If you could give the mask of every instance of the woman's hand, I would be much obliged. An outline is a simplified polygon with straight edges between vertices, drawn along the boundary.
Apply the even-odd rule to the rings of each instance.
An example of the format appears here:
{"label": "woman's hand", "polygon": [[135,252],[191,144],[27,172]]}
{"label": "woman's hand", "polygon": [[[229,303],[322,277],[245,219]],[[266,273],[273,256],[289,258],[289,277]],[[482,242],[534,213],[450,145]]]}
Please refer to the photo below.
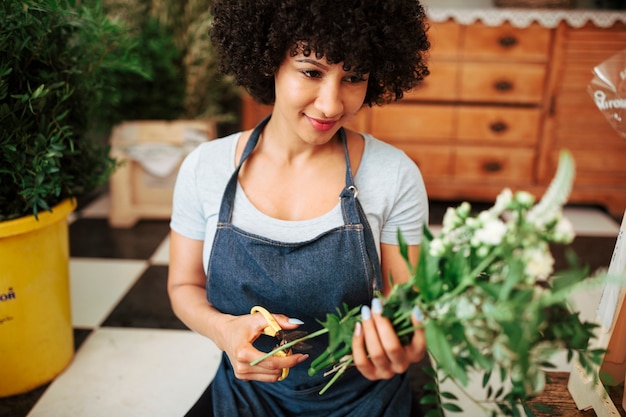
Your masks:
{"label": "woman's hand", "polygon": [[[294,354],[283,357],[272,356],[251,367],[251,362],[265,355],[251,344],[262,334],[264,329],[268,324],[262,314],[256,313],[242,316],[224,316],[224,321],[220,323],[221,337],[218,346],[227,354],[233,367],[234,373],[237,378],[248,381],[253,380],[267,382],[276,382],[281,375],[283,368],[291,368],[307,359],[309,355],[303,354]],[[297,328],[299,324],[293,324],[285,315],[273,314],[274,317],[282,329],[289,330]]]}
{"label": "woman's hand", "polygon": [[[382,305],[379,299],[374,299],[371,308],[364,306],[361,311],[362,323],[357,323],[352,343],[352,351],[354,363],[363,376],[371,380],[388,379],[399,373],[405,372],[410,364],[422,360],[426,353],[426,345],[423,330],[416,330],[410,344],[403,346],[397,336],[390,320],[382,316]],[[413,325],[420,325],[419,313],[412,316]]]}

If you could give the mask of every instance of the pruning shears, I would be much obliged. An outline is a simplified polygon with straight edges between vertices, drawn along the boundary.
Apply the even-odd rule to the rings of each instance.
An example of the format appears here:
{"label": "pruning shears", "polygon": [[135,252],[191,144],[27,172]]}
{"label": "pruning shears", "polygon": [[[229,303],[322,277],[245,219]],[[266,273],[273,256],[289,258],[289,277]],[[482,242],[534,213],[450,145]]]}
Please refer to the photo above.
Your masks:
{"label": "pruning shears", "polygon": [[[250,315],[258,312],[262,314],[268,324],[263,330],[263,334],[273,337],[278,338],[278,344],[275,346],[278,347],[304,336],[308,333],[304,331],[287,331],[283,330],[274,317],[268,310],[260,306],[254,306],[251,310]],[[292,349],[290,348],[276,352],[273,356],[284,357],[291,355]],[[289,368],[283,368],[282,373],[278,380],[281,381],[288,377],[289,372]],[[310,347],[303,343],[297,343],[294,347],[301,349],[306,349]]]}

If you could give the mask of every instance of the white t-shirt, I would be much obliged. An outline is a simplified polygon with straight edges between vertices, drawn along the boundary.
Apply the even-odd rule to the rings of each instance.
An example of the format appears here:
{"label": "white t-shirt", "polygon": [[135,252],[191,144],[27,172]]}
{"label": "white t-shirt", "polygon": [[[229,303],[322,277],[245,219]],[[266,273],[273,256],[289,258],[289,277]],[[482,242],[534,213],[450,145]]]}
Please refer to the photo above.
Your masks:
{"label": "white t-shirt", "polygon": [[[397,232],[399,228],[408,244],[420,244],[422,236],[422,229],[428,220],[428,201],[423,179],[417,166],[404,152],[367,134],[362,134],[365,142],[363,155],[354,181],[358,191],[358,198],[366,214],[380,255],[380,243],[397,244]],[[171,228],[178,233],[189,238],[204,241],[203,260],[205,267],[208,263],[224,190],[236,167],[235,155],[237,142],[242,133],[237,133],[204,143],[192,151],[185,159],[179,171],[174,191]],[[288,242],[303,242],[312,239],[326,231],[343,224],[343,219],[339,202],[331,211],[317,218],[300,221],[289,221],[273,218],[257,210],[247,198],[242,188],[238,186],[234,206],[232,223],[242,230],[277,241]]]}

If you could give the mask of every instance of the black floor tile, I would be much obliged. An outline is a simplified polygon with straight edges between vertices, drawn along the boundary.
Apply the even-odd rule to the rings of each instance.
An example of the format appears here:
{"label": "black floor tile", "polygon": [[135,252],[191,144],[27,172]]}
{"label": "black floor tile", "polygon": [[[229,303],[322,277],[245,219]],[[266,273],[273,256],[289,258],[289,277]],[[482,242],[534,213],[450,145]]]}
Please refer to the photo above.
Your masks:
{"label": "black floor tile", "polygon": [[26,393],[4,398],[0,398],[0,417],[26,417],[31,410],[46,390],[50,384],[46,384]]}
{"label": "black floor tile", "polygon": [[167,266],[157,266],[153,265],[148,268],[104,322],[102,326],[174,329],[188,329],[175,315],[171,308],[167,292]]}
{"label": "black floor tile", "polygon": [[569,266],[567,259],[567,253],[572,252],[576,257],[580,265],[587,265],[591,273],[603,268],[608,268],[611,260],[616,241],[616,237],[605,237],[577,236],[571,245],[551,245],[552,253],[555,259],[555,264],[554,266],[556,271],[567,269]]}
{"label": "black floor tile", "polygon": [[75,327],[74,332],[74,347],[76,352],[81,347],[83,343],[92,332],[94,330],[90,329],[76,329]]}
{"label": "black floor tile", "polygon": [[[441,225],[443,220],[444,215],[448,208],[455,208],[459,206],[464,200],[455,201],[451,201],[429,200],[429,224],[434,225]],[[493,206],[493,202],[489,203],[483,202],[469,202],[471,206],[472,213],[476,214],[481,211],[488,209]]]}
{"label": "black floor tile", "polygon": [[70,225],[70,256],[76,257],[112,258],[119,259],[138,259],[145,260],[150,258],[169,233],[169,222],[165,220],[142,220],[130,229],[116,229],[109,226],[107,219],[101,218],[79,218]]}

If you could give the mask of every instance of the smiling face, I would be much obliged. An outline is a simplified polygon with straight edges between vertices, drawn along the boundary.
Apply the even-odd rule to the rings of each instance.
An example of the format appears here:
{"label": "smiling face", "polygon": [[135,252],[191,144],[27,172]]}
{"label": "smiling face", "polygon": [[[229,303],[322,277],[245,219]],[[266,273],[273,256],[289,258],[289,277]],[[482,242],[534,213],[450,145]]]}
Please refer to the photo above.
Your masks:
{"label": "smiling face", "polygon": [[328,142],[342,126],[356,114],[363,105],[367,89],[367,74],[361,75],[354,71],[345,71],[342,63],[330,64],[325,58],[317,59],[313,53],[308,56],[301,54],[293,56],[288,54],[275,76],[276,97],[272,120],[279,123],[284,132],[298,137],[305,142],[312,144],[323,144]]}

